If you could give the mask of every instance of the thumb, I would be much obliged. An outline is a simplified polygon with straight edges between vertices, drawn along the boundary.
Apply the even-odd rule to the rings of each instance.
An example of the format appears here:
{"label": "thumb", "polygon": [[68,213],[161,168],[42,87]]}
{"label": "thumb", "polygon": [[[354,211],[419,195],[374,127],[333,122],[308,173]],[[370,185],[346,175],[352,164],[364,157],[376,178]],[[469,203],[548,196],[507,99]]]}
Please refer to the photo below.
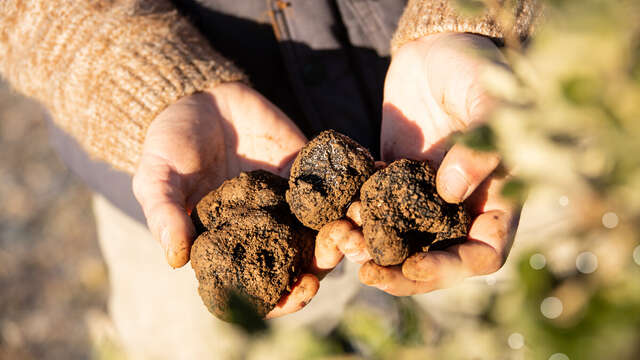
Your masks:
{"label": "thumb", "polygon": [[185,209],[186,197],[180,186],[181,182],[179,174],[163,159],[149,154],[144,154],[133,180],[133,192],[143,209],[148,225],[153,237],[161,244],[168,264],[174,268],[183,267],[189,260],[190,250],[195,234],[194,226]]}
{"label": "thumb", "polygon": [[494,152],[484,152],[471,149],[460,144],[456,144],[449,150],[439,168],[436,175],[436,187],[439,195],[446,201],[450,203],[459,203],[467,199],[480,184],[496,169],[500,162],[500,156]]}

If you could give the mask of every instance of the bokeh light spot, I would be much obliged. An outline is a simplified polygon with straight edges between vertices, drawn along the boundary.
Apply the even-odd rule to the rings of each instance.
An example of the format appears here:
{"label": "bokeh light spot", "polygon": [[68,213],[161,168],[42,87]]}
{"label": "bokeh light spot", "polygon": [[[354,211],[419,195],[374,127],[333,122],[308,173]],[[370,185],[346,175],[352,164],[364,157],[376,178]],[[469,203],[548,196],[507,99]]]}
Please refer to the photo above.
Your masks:
{"label": "bokeh light spot", "polygon": [[606,228],[611,229],[612,229],[618,226],[619,220],[618,215],[613,212],[606,212],[602,217],[602,223]]}
{"label": "bokeh light spot", "polygon": [[636,264],[640,265],[640,245],[634,249],[633,256],[633,258],[636,263]]}
{"label": "bokeh light spot", "polygon": [[597,270],[598,264],[598,259],[596,255],[590,252],[582,252],[577,256],[576,261],[576,267],[578,271],[584,274],[588,274],[592,273]]}
{"label": "bokeh light spot", "polygon": [[547,297],[541,302],[540,309],[542,314],[546,317],[550,319],[554,319],[558,317],[562,314],[563,309],[563,305],[560,299],[556,297]]}
{"label": "bokeh light spot", "polygon": [[562,353],[554,353],[556,354],[552,354],[549,358],[549,360],[570,360],[570,358],[566,355]]}
{"label": "bokeh light spot", "polygon": [[545,256],[539,253],[538,253],[531,255],[529,263],[531,267],[536,270],[540,270],[546,266],[546,260]]}
{"label": "bokeh light spot", "polygon": [[508,343],[509,347],[515,350],[521,349],[524,345],[524,338],[522,334],[518,333],[512,333],[508,338]]}
{"label": "bokeh light spot", "polygon": [[569,199],[568,197],[563,195],[563,196],[560,197],[558,201],[560,205],[560,206],[565,207],[569,205]]}

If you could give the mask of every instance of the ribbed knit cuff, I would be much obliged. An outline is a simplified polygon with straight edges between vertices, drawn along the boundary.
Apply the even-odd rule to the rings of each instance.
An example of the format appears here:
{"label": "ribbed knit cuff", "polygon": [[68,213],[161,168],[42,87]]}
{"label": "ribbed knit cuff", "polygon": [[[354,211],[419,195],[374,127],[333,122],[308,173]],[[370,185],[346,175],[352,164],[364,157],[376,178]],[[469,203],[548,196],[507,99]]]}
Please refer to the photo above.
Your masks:
{"label": "ribbed knit cuff", "polygon": [[92,156],[105,160],[118,169],[133,172],[138,162],[147,128],[157,114],[181,98],[223,82],[247,81],[242,73],[213,50],[202,36],[164,0],[118,1],[35,0],[31,1],[6,0],[0,7],[0,54],[0,70],[16,89],[43,102],[53,114],[55,121],[77,139]]}
{"label": "ribbed knit cuff", "polygon": [[[478,16],[463,16],[456,11],[455,7],[451,3],[455,0],[409,0],[392,41],[392,54],[403,44],[431,34],[447,32],[464,32],[482,35],[492,38],[498,41],[503,41],[506,36],[512,36],[524,41],[531,33],[536,14],[536,6],[537,0],[517,0],[513,9],[513,18],[509,21],[513,26],[509,29],[505,29],[496,21],[497,15],[489,10]],[[500,4],[504,4],[505,0],[499,0]]]}

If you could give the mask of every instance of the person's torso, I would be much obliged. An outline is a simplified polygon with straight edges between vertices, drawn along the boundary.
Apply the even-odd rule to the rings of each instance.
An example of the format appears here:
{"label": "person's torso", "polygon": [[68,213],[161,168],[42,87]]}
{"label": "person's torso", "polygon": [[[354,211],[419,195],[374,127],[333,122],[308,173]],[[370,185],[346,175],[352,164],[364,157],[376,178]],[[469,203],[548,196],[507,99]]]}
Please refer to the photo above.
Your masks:
{"label": "person's torso", "polygon": [[[351,136],[377,155],[384,79],[389,62],[389,43],[407,0],[172,0],[180,11],[201,31],[215,49],[247,73],[253,87],[279,107],[296,122],[307,136],[311,137],[324,129],[333,129]],[[131,191],[131,175],[112,169],[107,163],[90,159],[77,142],[51,122],[52,143],[65,163],[86,182],[88,186],[108,199],[126,213],[139,221],[144,222],[144,216]]]}
{"label": "person's torso", "polygon": [[282,109],[310,136],[329,128],[345,133],[377,153],[384,77],[389,63],[389,43],[407,0],[249,0],[238,1],[220,0],[173,0],[179,10],[189,18],[209,40],[213,47],[236,64],[249,75],[252,86]]}

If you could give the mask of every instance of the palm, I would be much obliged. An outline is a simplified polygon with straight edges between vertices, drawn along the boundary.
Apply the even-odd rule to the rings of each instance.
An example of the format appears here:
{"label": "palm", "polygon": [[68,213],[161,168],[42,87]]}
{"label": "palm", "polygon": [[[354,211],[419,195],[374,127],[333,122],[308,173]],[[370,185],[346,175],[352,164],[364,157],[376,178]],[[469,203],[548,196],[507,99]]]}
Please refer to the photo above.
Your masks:
{"label": "palm", "polygon": [[487,38],[466,34],[441,34],[429,36],[405,45],[395,54],[386,78],[381,139],[382,160],[389,161],[404,158],[430,161],[431,165],[438,167],[436,182],[438,192],[447,202],[458,203],[465,200],[475,217],[466,243],[453,246],[446,250],[415,254],[406,260],[402,266],[380,267],[370,261],[362,266],[359,277],[365,284],[374,285],[394,295],[408,295],[427,292],[445,286],[467,276],[491,273],[501,266],[509,249],[519,215],[500,196],[501,180],[493,173],[499,162],[498,154],[477,152],[460,145],[447,149],[447,139],[452,133],[464,130],[484,117],[492,104],[480,81],[481,71],[487,62],[486,57],[473,56],[481,53],[495,59],[501,59],[498,49]]}
{"label": "palm", "polygon": [[[178,191],[182,194],[173,195],[183,197],[185,210],[191,209],[196,201],[231,175],[237,163],[227,152],[221,119],[215,108],[205,105],[207,94],[198,94],[180,101],[161,114],[149,127],[146,138],[140,173],[144,172],[154,179],[157,190],[162,191],[157,185],[161,185],[167,191]],[[146,184],[138,187],[153,188]],[[137,193],[144,193],[141,188]],[[147,182],[139,180],[138,183]]]}
{"label": "palm", "polygon": [[180,192],[184,199],[185,210],[190,211],[200,199],[210,191],[216,188],[225,180],[236,176],[242,171],[264,169],[283,176],[287,176],[287,166],[305,141],[304,137],[290,120],[264,99],[250,90],[245,88],[250,95],[245,97],[234,94],[234,102],[226,103],[226,96],[232,95],[218,92],[215,97],[208,93],[197,94],[179,101],[157,117],[149,128],[146,136],[142,164],[156,177],[156,181],[163,182]]}
{"label": "palm", "polygon": [[[423,39],[405,45],[395,54],[386,78],[384,94],[383,122],[381,135],[383,160],[392,160],[403,157],[426,159],[439,163],[446,151],[445,141],[452,133],[466,129],[472,122],[478,120],[486,110],[488,98],[480,85],[480,73],[483,62],[470,53],[475,50],[483,49],[493,52],[494,56],[499,57],[499,50],[488,40],[477,36],[471,37],[466,36],[450,37],[437,36]],[[467,52],[467,56],[461,56],[460,51]]]}
{"label": "palm", "polygon": [[[256,92],[241,84],[231,83],[217,86],[208,91],[187,97],[170,106],[155,119],[147,131],[142,157],[134,178],[134,192],[143,208],[151,233],[163,246],[169,265],[179,268],[188,262],[191,244],[195,236],[194,226],[188,214],[203,196],[220,185],[225,180],[236,176],[242,171],[264,169],[282,176],[288,175],[288,165],[306,141],[299,129],[279,110]],[[291,293],[284,297],[268,317],[278,317],[298,310],[311,300],[319,286],[317,278],[310,274],[303,274],[292,287]]]}
{"label": "palm", "polygon": [[207,92],[196,94],[183,99],[168,108],[155,119],[148,129],[140,164],[134,179],[134,191],[143,208],[151,232],[164,248],[170,265],[178,267],[188,262],[190,245],[194,236],[194,229],[188,214],[198,201],[207,193],[218,186],[226,179],[236,176],[242,171],[251,171],[259,168],[283,175],[287,173],[287,165],[304,144],[306,140],[296,126],[278,109],[254,91],[241,84],[232,83],[220,85]]}

